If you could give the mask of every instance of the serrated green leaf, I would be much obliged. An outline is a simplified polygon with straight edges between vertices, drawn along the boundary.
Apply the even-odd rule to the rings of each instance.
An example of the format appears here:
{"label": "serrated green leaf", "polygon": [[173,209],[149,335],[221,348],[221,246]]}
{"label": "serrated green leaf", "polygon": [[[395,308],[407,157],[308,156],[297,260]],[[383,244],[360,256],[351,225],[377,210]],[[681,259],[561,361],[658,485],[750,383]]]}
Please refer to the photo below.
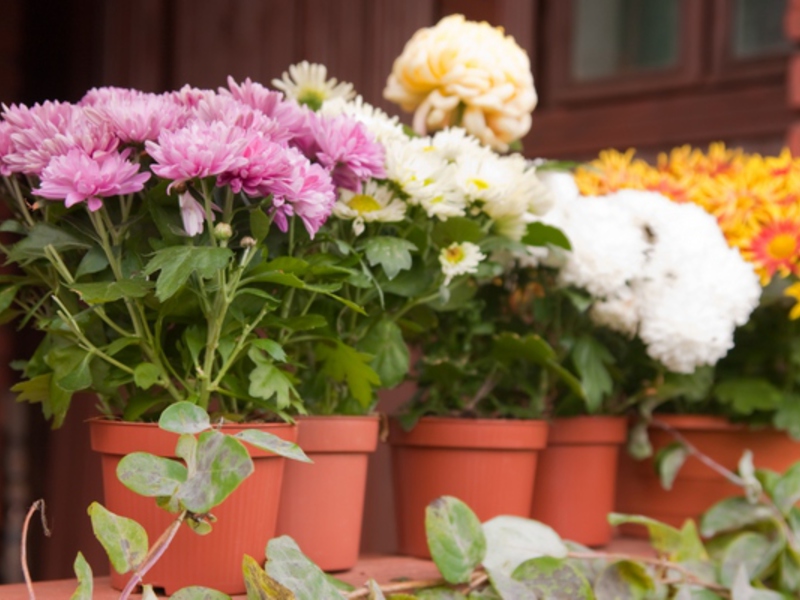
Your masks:
{"label": "serrated green leaf", "polygon": [[321,373],[326,376],[331,377],[334,381],[346,383],[352,396],[365,408],[370,407],[374,400],[373,388],[380,385],[381,381],[377,374],[369,365],[372,359],[371,355],[359,352],[336,339],[335,345],[318,344],[316,348],[316,353],[321,363]]}
{"label": "serrated green leaf", "polygon": [[384,318],[376,323],[366,334],[359,345],[359,349],[373,356],[370,366],[374,369],[380,379],[383,388],[393,388],[404,380],[409,371],[410,365],[410,357],[407,345],[400,328],[392,319]]}
{"label": "serrated green leaf", "polygon": [[153,287],[152,283],[144,279],[128,279],[119,281],[88,283],[77,283],[70,285],[71,289],[79,295],[83,301],[90,305],[101,304],[112,302],[126,298],[141,298],[147,295]]}
{"label": "serrated green leaf", "polygon": [[243,559],[242,570],[246,588],[247,600],[295,600],[296,597],[290,589],[282,585],[265,572],[253,557],[245,555]]}
{"label": "serrated green leaf", "polygon": [[175,496],[186,509],[196,513],[207,513],[227,498],[253,471],[253,462],[243,444],[232,437],[213,430],[204,432],[199,435],[196,453],[196,468],[182,485]]}
{"label": "serrated green leaf", "polygon": [[180,434],[196,434],[207,430],[211,428],[210,418],[207,412],[196,404],[187,401],[183,401],[172,404],[164,410],[159,419],[159,427],[164,430]]}
{"label": "serrated green leaf", "polygon": [[192,274],[196,273],[202,278],[208,279],[212,277],[220,270],[225,268],[234,254],[230,249],[221,247],[170,246],[156,252],[154,256],[145,267],[144,274],[151,275],[160,270],[156,285],[156,296],[162,302],[174,295],[180,288],[184,286]]}
{"label": "serrated green leaf", "polygon": [[187,478],[187,470],[185,466],[177,461],[143,452],[134,452],[123,457],[117,466],[116,473],[119,480],[127,487],[138,494],[147,497],[170,496],[174,495]]}
{"label": "serrated green leaf", "polygon": [[524,235],[521,241],[524,245],[541,247],[550,245],[562,248],[567,250],[571,250],[571,245],[567,236],[558,228],[537,221],[528,224]]}
{"label": "serrated green leaf", "polygon": [[143,527],[131,519],[119,516],[109,511],[97,502],[93,502],[88,509],[89,514],[95,536],[103,546],[114,568],[118,573],[123,574],[135,569],[143,562],[148,550],[148,539],[147,534]]}
{"label": "serrated green leaf", "polygon": [[[297,392],[287,374],[272,363],[265,360],[258,359],[254,368],[250,372],[248,393],[254,397],[269,400],[274,396],[278,409],[286,408],[291,402],[292,398],[297,397]],[[251,351],[250,356],[254,356]]]}
{"label": "serrated green leaf", "polygon": [[465,503],[458,499],[450,496],[443,496],[433,501],[426,507],[425,518],[425,526],[429,548],[432,558],[445,580],[454,584],[467,582],[475,568],[483,561],[486,553],[486,540],[479,519]]}
{"label": "serrated green leaf", "polygon": [[235,434],[234,437],[263,450],[297,461],[309,463],[313,462],[308,457],[297,444],[284,440],[275,435],[265,431],[254,429],[246,429]]}
{"label": "serrated green leaf", "polygon": [[70,600],[92,600],[93,592],[93,575],[91,567],[85,559],[81,552],[78,552],[77,556],[73,564],[73,569],[78,581],[78,586],[74,593],[71,595]]}
{"label": "serrated green leaf", "polygon": [[392,280],[402,271],[410,269],[412,265],[412,257],[411,252],[417,250],[417,246],[411,242],[402,238],[383,236],[379,236],[368,239],[365,243],[365,252],[368,263],[372,266],[381,265],[388,279]]}
{"label": "serrated green leaf", "polygon": [[678,442],[674,442],[665,446],[658,450],[655,457],[655,467],[659,477],[662,487],[667,490],[670,490],[678,473],[690,454],[686,449],[684,445]]}
{"label": "serrated green leaf", "polygon": [[575,342],[570,355],[579,375],[585,395],[587,410],[591,415],[601,411],[603,399],[613,392],[613,382],[608,367],[614,363],[614,359],[610,352],[600,343],[590,336],[581,336]]}
{"label": "serrated green leaf", "polygon": [[89,243],[57,227],[40,221],[32,227],[27,236],[12,246],[8,254],[8,261],[24,264],[45,257],[45,248],[50,245],[56,250],[61,251],[75,249],[87,249],[91,247]]}
{"label": "serrated green leaf", "polygon": [[133,375],[135,384],[142,390],[147,390],[159,381],[161,373],[159,369],[154,363],[144,362],[137,365],[134,369]]}
{"label": "serrated green leaf", "polygon": [[267,352],[275,361],[284,362],[287,360],[285,351],[281,345],[272,339],[258,338],[251,342],[252,345]]}
{"label": "serrated green leaf", "polygon": [[720,402],[731,405],[736,412],[744,415],[748,415],[757,410],[773,410],[780,406],[782,398],[781,392],[767,380],[758,378],[747,378],[743,377],[724,381],[718,384],[714,389],[714,393]]}
{"label": "serrated green leaf", "polygon": [[92,355],[76,345],[71,345],[52,349],[45,357],[45,362],[53,371],[53,382],[67,392],[73,392],[88,388],[92,385],[90,366]]}
{"label": "serrated green leaf", "polygon": [[323,572],[303,554],[295,542],[289,536],[281,536],[268,541],[266,552],[267,558],[266,571],[269,576],[293,592],[296,600],[335,600],[341,598],[341,594],[335,586],[330,583]]}

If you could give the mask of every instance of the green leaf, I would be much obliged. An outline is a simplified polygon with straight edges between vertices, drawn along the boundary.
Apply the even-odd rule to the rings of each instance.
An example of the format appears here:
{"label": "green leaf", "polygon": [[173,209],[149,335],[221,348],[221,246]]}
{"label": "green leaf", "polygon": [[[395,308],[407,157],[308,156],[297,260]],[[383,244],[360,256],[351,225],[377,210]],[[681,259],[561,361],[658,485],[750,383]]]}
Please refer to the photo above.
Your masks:
{"label": "green leaf", "polygon": [[145,267],[144,272],[146,276],[161,270],[156,285],[156,296],[162,302],[174,295],[188,280],[191,275],[195,273],[202,278],[211,278],[220,270],[225,268],[233,256],[233,252],[229,248],[215,247],[171,246],[157,251],[154,256]]}
{"label": "green leaf", "polygon": [[437,222],[433,231],[433,241],[440,247],[446,247],[454,243],[461,243],[466,242],[477,243],[486,236],[478,223],[475,219],[464,217],[454,217],[441,222]]}
{"label": "green leaf", "polygon": [[739,414],[748,415],[757,410],[772,410],[780,406],[782,398],[781,391],[774,386],[767,380],[758,378],[738,378],[724,381],[718,384],[714,389],[715,396],[723,403],[732,405],[733,409]]}
{"label": "green leaf", "polygon": [[73,569],[78,581],[78,586],[74,593],[71,595],[70,600],[92,600],[93,592],[93,574],[90,566],[82,554],[79,551],[73,565]]}
{"label": "green leaf", "polygon": [[700,533],[707,538],[723,533],[739,530],[751,525],[773,519],[774,515],[768,507],[761,504],[751,504],[745,497],[731,497],[718,502],[706,511],[700,519]]}
{"label": "green leaf", "polygon": [[213,589],[201,586],[190,586],[179,590],[170,596],[169,600],[231,600],[228,595]]}
{"label": "green leaf", "polygon": [[70,285],[71,289],[79,295],[84,302],[91,305],[107,303],[116,301],[126,298],[141,298],[146,296],[153,287],[152,283],[144,279],[127,279],[118,281],[108,282],[84,283],[77,283]]}
{"label": "green leaf", "polygon": [[627,560],[623,560],[609,565],[600,575],[595,584],[596,600],[647,600],[653,597],[655,589],[655,583],[643,565]]}
{"label": "green leaf", "polygon": [[680,531],[680,544],[677,550],[671,554],[670,559],[676,562],[707,562],[709,557],[703,542],[700,538],[695,521],[691,519],[687,519],[682,527]]}
{"label": "green leaf", "polygon": [[55,250],[61,251],[75,249],[88,249],[92,245],[59,228],[43,222],[37,222],[27,236],[11,247],[8,256],[9,262],[16,262],[25,264],[37,259],[46,257],[45,248],[52,245]]}
{"label": "green leaf", "polygon": [[372,359],[371,355],[359,352],[338,340],[334,346],[323,344],[317,345],[316,350],[317,357],[322,361],[321,373],[338,382],[346,382],[351,394],[364,409],[370,407],[374,400],[373,387],[379,386],[381,381],[379,377],[369,364]]}
{"label": "green leaf", "polygon": [[266,322],[271,325],[278,327],[282,327],[294,332],[311,330],[326,327],[328,323],[323,316],[315,314],[306,315],[282,319],[274,315],[268,315]]}
{"label": "green leaf", "polygon": [[701,401],[707,398],[712,386],[714,378],[714,371],[713,367],[697,367],[693,373],[689,374],[684,374],[669,372],[665,374],[663,383],[657,387],[656,392],[658,399],[665,400],[676,398],[680,398],[695,402]]}
{"label": "green leaf", "polygon": [[271,220],[261,208],[256,208],[250,211],[250,231],[253,238],[260,243],[264,241],[269,233],[271,225]]}
{"label": "green leaf", "polygon": [[152,409],[160,405],[168,404],[173,400],[168,396],[154,396],[147,394],[137,394],[128,398],[123,411],[123,420],[128,421],[135,421],[140,420],[143,415]]}
{"label": "green leaf", "polygon": [[527,224],[526,232],[521,240],[523,244],[530,246],[538,246],[540,247],[549,245],[559,247],[567,250],[571,250],[571,245],[566,235],[558,228],[537,221]]}
{"label": "green leaf", "polygon": [[[534,592],[522,583],[514,579],[509,575],[486,567],[487,574],[493,589],[498,593],[501,600],[539,600]],[[472,600],[473,596],[471,594],[468,600]]]}
{"label": "green leaf", "polygon": [[243,559],[242,568],[244,580],[246,588],[247,600],[295,600],[296,597],[291,590],[281,584],[266,573],[257,562],[255,559],[246,554]]}
{"label": "green leaf", "polygon": [[97,502],[93,502],[88,509],[95,537],[99,540],[108,555],[113,567],[118,573],[123,574],[135,569],[141,564],[145,557],[149,548],[147,534],[143,527],[133,520],[116,515],[106,509]]}
{"label": "green leaf", "polygon": [[[287,374],[272,363],[259,357],[255,361],[256,365],[249,374],[249,386],[248,393],[253,397],[268,400],[275,396],[275,400],[279,409],[285,408],[291,403],[291,399],[298,395],[292,383]],[[251,351],[248,356],[254,358],[255,353]]]}
{"label": "green leaf", "polygon": [[163,411],[159,419],[159,427],[164,430],[180,434],[194,434],[203,432],[211,428],[210,419],[208,414],[204,409],[191,402],[183,401],[172,404]]}
{"label": "green leaf", "polygon": [[270,452],[290,459],[308,463],[312,462],[299,446],[296,444],[282,439],[278,436],[265,431],[254,429],[246,429],[235,434],[234,437],[254,446],[262,450]]}
{"label": "green leaf", "polygon": [[493,354],[500,360],[509,360],[522,359],[534,364],[544,364],[547,360],[556,359],[556,354],[552,347],[542,338],[535,334],[528,334],[523,337],[515,333],[504,332],[494,337]]}
{"label": "green leaf", "polygon": [[779,478],[775,484],[773,491],[773,500],[783,514],[787,514],[792,507],[800,500],[800,463],[795,463]]}
{"label": "green leaf", "polygon": [[52,349],[45,357],[45,362],[53,371],[53,382],[64,390],[72,392],[90,387],[92,383],[90,367],[92,355],[76,345],[70,345]]}
{"label": "green leaf", "polygon": [[550,557],[538,557],[525,562],[516,569],[513,575],[514,579],[521,582],[539,598],[579,600],[595,600],[590,584],[576,568],[562,559]]}
{"label": "green leaf", "polygon": [[107,268],[109,264],[108,260],[104,251],[100,246],[94,246],[85,253],[79,264],[75,274],[75,279],[79,279],[83,276],[100,272]]}
{"label": "green leaf", "polygon": [[659,477],[662,487],[667,490],[670,490],[677,475],[683,465],[690,454],[686,449],[684,445],[678,442],[674,442],[659,449],[655,457],[655,467]]}
{"label": "green leaf", "polygon": [[199,435],[196,453],[196,467],[174,497],[187,509],[196,513],[206,513],[222,502],[253,472],[253,463],[245,447],[234,438],[213,430],[204,432]]}
{"label": "green leaf", "polygon": [[373,579],[369,579],[366,585],[369,592],[367,600],[386,600],[386,598],[377,582]]}
{"label": "green leaf", "polygon": [[122,457],[117,467],[116,473],[119,480],[128,488],[140,495],[148,497],[170,496],[174,495],[187,478],[187,470],[185,466],[177,461],[143,452],[135,452]]}
{"label": "green leaf", "polygon": [[758,579],[767,570],[784,545],[771,540],[764,535],[750,531],[746,531],[738,535],[727,544],[720,558],[719,577],[722,584],[728,586],[732,585],[739,569],[743,567],[749,580]]}
{"label": "green leaf", "polygon": [[276,361],[281,362],[286,362],[287,359],[286,354],[282,346],[274,340],[262,338],[257,338],[251,342],[252,345],[266,352]]}
{"label": "green leaf", "polygon": [[365,244],[365,253],[370,266],[381,265],[388,279],[392,280],[402,271],[409,270],[412,265],[412,259],[411,252],[417,250],[417,246],[411,242],[402,238],[383,236],[379,236],[368,239]]}
{"label": "green leaf", "polygon": [[133,375],[135,384],[142,390],[147,390],[159,381],[161,373],[159,369],[154,363],[144,362],[137,365],[134,369],[134,373]]}
{"label": "green leaf", "polygon": [[786,600],[786,596],[777,592],[765,589],[756,588],[751,585],[749,576],[744,565],[740,565],[731,586],[731,600]]}
{"label": "green leaf", "polygon": [[10,307],[14,300],[16,296],[20,286],[12,285],[6,285],[0,292],[0,313],[4,312]]}
{"label": "green leaf", "polygon": [[479,519],[465,503],[451,496],[443,496],[433,501],[426,507],[425,526],[428,543],[432,559],[441,572],[444,579],[453,584],[468,582],[473,571],[483,560],[486,553],[486,540]]}
{"label": "green leaf", "polygon": [[593,415],[601,410],[603,399],[613,391],[613,382],[607,366],[614,364],[614,358],[603,345],[590,336],[581,336],[576,341],[571,352],[571,356],[580,377],[586,400],[588,412]]}
{"label": "green leaf", "polygon": [[651,544],[656,551],[665,554],[670,555],[680,550],[683,540],[679,530],[671,526],[645,516],[611,513],[608,517],[608,521],[612,526],[616,526],[627,523],[631,524],[644,525],[648,530],[650,537]]}
{"label": "green leaf", "polygon": [[359,345],[359,349],[373,356],[370,366],[374,369],[380,379],[383,388],[393,388],[403,381],[408,373],[410,365],[410,355],[400,327],[391,318],[384,318],[376,323],[366,334]]}
{"label": "green leaf", "polygon": [[332,600],[342,598],[341,594],[335,586],[329,582],[324,573],[302,553],[296,543],[289,536],[281,536],[268,541],[266,552],[267,557],[266,570],[267,574],[294,593],[296,600]]}
{"label": "green leaf", "polygon": [[773,417],[773,424],[777,429],[784,430],[796,441],[800,441],[800,394],[785,393],[781,403]]}
{"label": "green leaf", "polygon": [[528,560],[542,556],[550,556],[561,558],[567,555],[568,549],[559,536],[552,528],[540,522],[515,516],[498,516],[486,522],[482,526],[487,545],[486,555],[483,561],[484,566],[496,573],[501,573],[510,577],[518,566]]}

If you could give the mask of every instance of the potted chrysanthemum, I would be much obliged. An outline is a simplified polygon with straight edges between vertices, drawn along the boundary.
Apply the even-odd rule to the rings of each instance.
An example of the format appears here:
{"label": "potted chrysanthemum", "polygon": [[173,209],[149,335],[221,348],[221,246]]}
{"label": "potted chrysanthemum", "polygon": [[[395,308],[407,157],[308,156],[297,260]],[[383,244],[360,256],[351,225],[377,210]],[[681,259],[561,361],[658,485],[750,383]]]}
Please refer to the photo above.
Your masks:
{"label": "potted chrysanthemum", "polygon": [[[676,318],[698,301],[698,286],[719,279],[719,284],[701,319],[693,322],[694,337],[709,336],[728,318],[735,317],[736,329],[732,337],[715,335],[718,361],[708,361],[678,378],[655,375],[640,379],[639,392],[646,419],[634,431],[633,441],[646,440],[645,429],[650,415],[656,410],[656,426],[650,426],[650,443],[659,452],[657,461],[668,484],[686,456],[679,445],[674,444],[676,434],[733,471],[744,448],[752,449],[758,466],[781,471],[797,459],[799,446],[793,440],[800,432],[795,372],[797,327],[793,312],[796,304],[798,262],[800,258],[796,211],[798,205],[794,183],[800,164],[786,151],[775,157],[764,157],[712,143],[707,152],[685,146],[659,156],[657,167],[635,158],[633,150],[623,154],[607,150],[587,168],[576,171],[576,182],[583,195],[603,194],[627,188],[660,192],[677,204],[701,208],[715,219],[732,253],[740,254],[757,274],[744,278],[716,263],[697,271],[697,255],[706,252],[705,246],[686,258],[685,272],[695,272],[695,282],[684,293],[686,299],[665,310],[664,316],[674,315],[676,331],[682,331],[693,321]],[[622,464],[625,485],[619,491],[622,512],[641,512],[677,522],[688,516],[695,516],[734,491],[724,479],[692,458],[671,485],[673,493],[660,488],[649,460],[636,463],[626,458]],[[750,297],[751,314],[731,312],[730,300],[737,297]],[[694,501],[684,512],[677,512],[675,498],[687,497]],[[683,245],[700,234],[683,230],[679,235]],[[685,356],[691,356],[689,349],[676,348]],[[671,328],[664,328],[664,338]]]}
{"label": "potted chrysanthemum", "polygon": [[[12,216],[3,222],[3,255],[16,272],[3,276],[2,307],[4,320],[17,318],[41,331],[39,347],[21,367],[21,381],[14,387],[19,399],[39,403],[56,427],[63,421],[75,392],[94,392],[104,418],[92,422],[93,447],[110,455],[105,461],[107,497],[120,492],[126,504],[135,498],[113,478],[115,460],[134,450],[147,450],[138,439],[128,440],[131,430],[153,438],[154,451],[173,452],[174,440],[153,426],[132,422],[155,421],[166,406],[185,400],[200,406],[226,428],[267,427],[294,441],[295,427],[282,421],[305,408],[296,387],[304,363],[289,360],[287,350],[313,328],[332,346],[347,345],[317,312],[313,299],[335,299],[343,281],[359,272],[334,256],[318,256],[313,268],[301,268],[299,258],[332,213],[337,182],[356,183],[382,173],[383,149],[361,125],[346,117],[309,119],[310,111],[257,83],[232,81],[218,92],[189,88],[158,95],[117,88],[92,89],[78,104],[53,102],[5,107],[0,125],[0,167]],[[219,510],[231,516],[222,521],[237,534],[197,539],[180,534],[150,576],[163,586],[180,587],[172,578],[179,563],[194,564],[198,572],[195,581],[232,592],[242,592],[239,561],[243,553],[264,558],[264,543],[275,531],[282,460],[260,460],[274,480],[268,489],[255,485],[255,508],[241,505],[249,481]],[[199,554],[228,537],[238,545],[219,560],[198,559]],[[130,505],[108,508],[139,519],[157,510],[151,500],[139,515]],[[165,530],[164,521],[147,526],[152,535]],[[295,296],[304,293],[312,299],[299,303]],[[359,308],[342,298],[347,311]],[[235,515],[248,515],[244,525]],[[125,582],[111,576],[116,587]]]}

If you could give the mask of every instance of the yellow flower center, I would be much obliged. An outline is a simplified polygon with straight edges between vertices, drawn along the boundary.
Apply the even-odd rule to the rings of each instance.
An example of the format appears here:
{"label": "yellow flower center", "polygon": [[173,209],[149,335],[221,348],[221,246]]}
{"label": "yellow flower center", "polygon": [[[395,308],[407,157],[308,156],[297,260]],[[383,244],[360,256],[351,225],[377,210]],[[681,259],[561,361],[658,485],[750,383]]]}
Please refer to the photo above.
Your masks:
{"label": "yellow flower center", "polygon": [[319,110],[322,106],[327,96],[324,91],[311,88],[304,88],[299,91],[297,99],[298,103],[305,105],[315,111]]}
{"label": "yellow flower center", "polygon": [[381,205],[374,197],[364,194],[360,194],[352,197],[347,203],[349,207],[361,214],[373,212],[381,209]]}
{"label": "yellow flower center", "polygon": [[446,261],[451,264],[457,264],[463,261],[465,257],[465,253],[462,247],[458,245],[453,246],[449,247],[444,250],[444,256]]}
{"label": "yellow flower center", "polygon": [[484,180],[476,178],[474,178],[469,181],[476,187],[480,190],[485,190],[489,188],[490,187],[489,183]]}
{"label": "yellow flower center", "polygon": [[788,234],[778,234],[770,240],[767,249],[768,254],[772,257],[778,259],[786,259],[790,258],[796,253],[797,247],[795,236]]}

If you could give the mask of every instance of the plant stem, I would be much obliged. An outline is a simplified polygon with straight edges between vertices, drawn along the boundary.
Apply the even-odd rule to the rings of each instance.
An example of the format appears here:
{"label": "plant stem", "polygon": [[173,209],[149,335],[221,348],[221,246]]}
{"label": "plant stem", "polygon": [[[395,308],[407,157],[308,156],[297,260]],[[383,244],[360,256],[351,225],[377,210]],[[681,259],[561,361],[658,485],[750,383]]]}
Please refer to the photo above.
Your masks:
{"label": "plant stem", "polygon": [[148,552],[142,564],[135,572],[131,578],[127,583],[120,596],[120,600],[127,600],[132,592],[142,581],[145,575],[157,562],[168,548],[186,517],[189,512],[184,510],[170,526],[162,534]]}
{"label": "plant stem", "polygon": [[29,570],[27,558],[27,536],[29,529],[31,519],[37,510],[41,511],[42,524],[45,535],[49,537],[51,533],[47,525],[45,514],[45,503],[43,499],[39,499],[32,504],[28,511],[24,520],[22,530],[20,551],[21,565],[25,582],[28,592],[29,600],[35,600],[35,595]]}

